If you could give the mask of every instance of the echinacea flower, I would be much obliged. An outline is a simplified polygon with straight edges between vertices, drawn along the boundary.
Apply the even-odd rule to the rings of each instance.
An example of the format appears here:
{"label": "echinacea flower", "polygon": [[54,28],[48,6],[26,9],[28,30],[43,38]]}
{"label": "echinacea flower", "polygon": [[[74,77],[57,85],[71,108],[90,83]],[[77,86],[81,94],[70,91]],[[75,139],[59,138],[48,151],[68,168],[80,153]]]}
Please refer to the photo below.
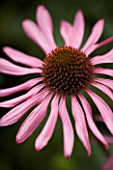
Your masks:
{"label": "echinacea flower", "polygon": [[[82,12],[78,11],[75,16],[73,24],[71,24],[66,21],[61,21],[60,31],[61,35],[64,40],[64,46],[60,47],[57,46],[54,40],[53,33],[53,26],[51,17],[46,8],[40,5],[37,9],[36,16],[37,24],[30,20],[25,20],[23,23],[23,28],[28,37],[40,46],[45,53],[46,57],[43,61],[27,54],[25,54],[10,47],[4,47],[3,50],[12,61],[12,62],[2,58],[0,58],[0,72],[6,74],[18,76],[21,76],[29,74],[37,74],[37,78],[33,78],[17,86],[0,90],[0,96],[2,97],[11,95],[18,92],[26,90],[25,94],[20,96],[0,103],[0,107],[13,108],[0,119],[0,126],[7,126],[15,123],[20,120],[22,116],[26,114],[29,109],[35,107],[24,121],[19,130],[16,137],[16,142],[20,143],[26,140],[34,131],[42,121],[46,115],[49,103],[50,105],[50,113],[47,121],[44,127],[36,139],[35,143],[35,147],[38,151],[46,146],[52,135],[55,128],[58,117],[59,116],[62,122],[64,145],[64,156],[69,157],[72,152],[74,144],[74,132],[66,104],[66,96],[70,96],[72,113],[75,123],[76,133],[86,149],[89,155],[91,154],[91,150],[87,127],[87,124],[97,139],[101,141],[105,148],[108,148],[108,143],[97,127],[93,118],[91,107],[83,92],[90,96],[98,109],[109,131],[113,134],[113,112],[106,102],[97,94],[93,91],[91,87],[94,87],[102,91],[113,100],[113,80],[109,78],[98,77],[98,75],[107,75],[113,77],[113,70],[109,68],[105,68],[99,67],[99,64],[109,63],[113,63],[113,49],[103,55],[94,56],[93,58],[89,58],[91,53],[98,48],[112,41],[113,41],[113,36],[101,42],[97,42],[102,34],[104,26],[104,20],[102,19],[97,22],[93,27],[90,35],[85,44],[81,47],[84,34],[84,18]],[[13,61],[17,63],[23,64],[23,66],[16,65]]]}

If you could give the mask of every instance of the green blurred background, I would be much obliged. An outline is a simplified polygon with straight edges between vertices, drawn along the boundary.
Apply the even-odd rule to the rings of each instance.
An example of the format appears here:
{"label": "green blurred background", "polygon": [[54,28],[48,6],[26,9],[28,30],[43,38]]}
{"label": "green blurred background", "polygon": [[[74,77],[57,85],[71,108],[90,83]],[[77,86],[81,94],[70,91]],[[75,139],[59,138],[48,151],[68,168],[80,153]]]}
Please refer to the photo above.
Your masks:
{"label": "green blurred background", "polygon": [[[35,15],[36,7],[41,4],[46,6],[46,7],[51,13],[54,25],[54,36],[57,44],[61,46],[63,43],[62,37],[61,39],[59,28],[61,19],[65,19],[72,23],[73,21],[74,15],[77,10],[81,9],[85,16],[86,26],[85,39],[86,39],[93,25],[98,19],[103,18],[106,20],[104,33],[101,39],[104,39],[108,37],[113,36],[113,1],[107,0],[43,0],[5,0],[0,2],[0,53],[1,57],[7,58],[2,51],[2,46],[11,46],[17,49],[27,53],[38,57],[42,59],[44,58],[44,54],[42,50],[33,42],[27,38],[22,29],[22,21],[27,18],[31,19],[35,21]],[[111,151],[112,153],[113,148],[111,145],[109,153],[105,151],[102,146],[97,144],[97,142],[89,130],[90,135],[92,150],[92,154],[89,158],[86,152],[75,132],[75,144],[74,149],[72,155],[70,159],[65,159],[63,156],[63,148],[62,125],[59,119],[53,136],[47,147],[40,152],[36,152],[34,148],[34,142],[36,137],[40,131],[44,124],[46,120],[45,119],[42,123],[32,136],[26,141],[23,144],[17,145],[15,141],[15,136],[21,124],[25,118],[25,117],[13,126],[0,128],[0,170],[100,170],[102,165]],[[8,76],[2,74],[0,77],[0,84],[1,88],[10,87],[25,81],[31,76],[19,77]],[[98,49],[98,53],[103,53],[107,51],[113,47],[113,43],[109,44],[111,45],[107,45],[99,50]],[[109,104],[113,108],[113,104],[111,100],[105,95],[101,94],[104,98]],[[102,132],[108,134],[104,126],[100,123],[98,125]],[[0,109],[0,115],[2,116],[10,109]],[[94,112],[98,112],[94,105],[92,105]],[[113,68],[113,65],[109,65],[109,67]]]}

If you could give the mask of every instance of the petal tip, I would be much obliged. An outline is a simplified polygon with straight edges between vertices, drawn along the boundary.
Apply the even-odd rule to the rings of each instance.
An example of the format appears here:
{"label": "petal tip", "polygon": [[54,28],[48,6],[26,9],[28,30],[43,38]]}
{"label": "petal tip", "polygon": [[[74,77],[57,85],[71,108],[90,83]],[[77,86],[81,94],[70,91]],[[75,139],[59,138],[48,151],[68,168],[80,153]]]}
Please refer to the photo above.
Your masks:
{"label": "petal tip", "polygon": [[37,145],[37,142],[35,142],[35,149],[36,151],[40,151],[41,150],[40,146]]}
{"label": "petal tip", "polygon": [[26,25],[27,27],[29,23],[32,22],[30,19],[26,19],[22,21],[22,24],[23,28],[26,28]]}
{"label": "petal tip", "polygon": [[0,120],[0,127],[8,126],[8,124],[2,117]]}
{"label": "petal tip", "polygon": [[17,133],[16,138],[17,139],[15,139],[17,144],[19,144],[23,142]]}
{"label": "petal tip", "polygon": [[103,25],[104,28],[105,19],[104,21],[104,18],[103,18],[98,21],[99,23],[99,24]]}
{"label": "petal tip", "polygon": [[45,10],[45,6],[41,5],[38,5],[37,10],[41,10],[39,11],[44,10]]}
{"label": "petal tip", "polygon": [[89,150],[87,155],[88,155],[89,158],[91,155],[91,150]]}
{"label": "petal tip", "polygon": [[67,159],[69,159],[71,155],[72,154],[64,153],[64,157]]}
{"label": "petal tip", "polygon": [[3,52],[6,53],[7,53],[7,50],[8,52],[11,48],[7,46],[6,46],[2,48]]}
{"label": "petal tip", "polygon": [[78,15],[82,15],[83,17],[83,13],[81,9],[80,9],[75,13]]}
{"label": "petal tip", "polygon": [[103,146],[105,147],[104,148],[107,150],[109,149],[109,145],[107,144]]}

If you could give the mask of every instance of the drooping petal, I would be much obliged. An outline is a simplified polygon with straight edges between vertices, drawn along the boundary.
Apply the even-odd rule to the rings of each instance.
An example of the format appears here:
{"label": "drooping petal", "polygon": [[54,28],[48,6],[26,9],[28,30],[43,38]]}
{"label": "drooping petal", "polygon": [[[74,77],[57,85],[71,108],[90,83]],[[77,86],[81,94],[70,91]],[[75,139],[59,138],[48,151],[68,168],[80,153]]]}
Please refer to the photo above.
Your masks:
{"label": "drooping petal", "polygon": [[53,26],[51,17],[49,13],[45,7],[41,5],[37,8],[36,19],[37,17],[37,22],[39,26],[39,27],[49,43],[51,44],[49,45],[53,48],[52,49],[56,48],[56,45],[54,41],[53,34]]}
{"label": "drooping petal", "polygon": [[2,73],[12,75],[20,76],[30,74],[36,73],[40,73],[43,71],[41,69],[35,68],[27,68],[19,66],[16,65],[2,58],[0,58],[0,73]]}
{"label": "drooping petal", "polygon": [[113,80],[109,79],[101,78],[94,78],[94,81],[98,82],[107,86],[113,90]]}
{"label": "drooping petal", "polygon": [[21,126],[16,136],[16,141],[17,143],[21,143],[27,139],[34,131],[42,121],[44,118],[45,117],[48,105],[52,96],[52,93],[48,95],[43,101],[44,102],[40,102],[42,103],[34,109],[26,119]]}
{"label": "drooping petal", "polygon": [[91,48],[91,46],[97,42],[101,36],[104,28],[104,20],[102,19],[100,20],[96,23],[92,29],[92,31],[88,39],[85,44],[82,48],[81,50],[85,52],[86,54],[87,52],[87,50]]}
{"label": "drooping petal", "polygon": [[36,78],[29,80],[24,83],[21,84],[14,87],[4,89],[0,89],[0,97],[4,97],[15,93],[18,92],[25,90],[28,90],[29,89],[39,82],[43,80],[43,79],[41,76],[40,78]]}
{"label": "drooping petal", "polygon": [[61,101],[60,99],[59,109],[59,113],[62,123],[63,128],[64,144],[64,156],[68,158],[68,156],[69,158],[71,154],[73,149],[74,141],[74,134],[70,119],[68,115],[67,109],[66,106],[66,100],[65,96],[62,96]]}
{"label": "drooping petal", "polygon": [[93,71],[94,74],[102,74],[106,75],[111,76],[113,77],[113,69],[101,68],[94,68]]}
{"label": "drooping petal", "polygon": [[23,115],[31,108],[37,104],[45,98],[48,93],[49,93],[47,89],[41,92],[35,96],[24,102],[18,105],[11,110],[0,119],[0,126],[7,126],[15,123],[20,120]]}
{"label": "drooping petal", "polygon": [[80,105],[75,97],[75,96],[70,97],[72,98],[72,113],[74,118],[76,131],[78,136],[82,142],[88,153],[89,156],[91,153],[90,141],[89,140],[87,128],[84,114],[82,109]]}
{"label": "drooping petal", "polygon": [[113,99],[113,92],[106,86],[96,82],[91,82],[93,83],[89,83],[99,89],[107,95],[109,95],[107,96],[111,98],[112,101]]}
{"label": "drooping petal", "polygon": [[2,102],[0,102],[0,107],[4,107],[8,108],[13,107],[22,102],[25,100],[26,100],[37,94],[44,86],[45,85],[41,84],[37,86],[32,89],[25,94],[15,98]]}
{"label": "drooping petal", "polygon": [[56,95],[52,101],[51,104],[51,111],[48,119],[46,123],[47,124],[45,124],[43,129],[39,135],[36,139],[35,143],[35,147],[37,151],[41,150],[42,148],[46,146],[50,139],[52,135],[57,121],[58,115],[58,105],[59,95]]}
{"label": "drooping petal", "polygon": [[87,89],[86,90],[86,91],[92,99],[100,112],[101,116],[102,116],[103,120],[105,123],[110,132],[113,134],[113,113],[109,106],[107,104],[103,99],[93,92],[91,90]]}
{"label": "drooping petal", "polygon": [[65,45],[70,45],[76,48],[79,48],[81,44],[83,38],[84,32],[84,19],[83,15],[81,11],[78,11],[76,15],[75,14],[75,19],[73,25],[70,25],[68,22],[64,21],[61,22],[61,26],[60,31],[62,36],[65,41]]}
{"label": "drooping petal", "polygon": [[96,56],[90,59],[90,60],[93,66],[94,65],[106,63],[113,63],[113,49],[110,50],[110,51],[103,55]]}
{"label": "drooping petal", "polygon": [[4,47],[3,49],[4,53],[8,56],[14,61],[28,66],[36,68],[38,67],[42,67],[43,61],[41,61],[41,60],[37,58],[23,53],[10,47]]}
{"label": "drooping petal", "polygon": [[93,121],[92,111],[91,107],[88,102],[82,94],[79,94],[79,97],[82,104],[83,108],[85,112],[87,121],[90,128],[93,133],[97,138],[99,140],[104,144],[107,149],[108,147],[108,145],[105,139],[98,129],[96,125],[95,124],[94,119]]}

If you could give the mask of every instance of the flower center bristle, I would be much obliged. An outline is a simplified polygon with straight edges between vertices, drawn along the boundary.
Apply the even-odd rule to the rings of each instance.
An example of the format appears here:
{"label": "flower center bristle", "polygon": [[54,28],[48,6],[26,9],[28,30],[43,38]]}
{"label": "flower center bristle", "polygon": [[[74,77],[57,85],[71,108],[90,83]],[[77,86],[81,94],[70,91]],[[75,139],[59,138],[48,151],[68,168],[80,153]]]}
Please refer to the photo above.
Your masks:
{"label": "flower center bristle", "polygon": [[53,50],[46,56],[42,70],[42,76],[44,77],[44,81],[47,87],[48,87],[53,91],[65,94],[75,94],[86,87],[88,83],[92,80],[93,75],[92,70],[92,65],[89,59],[84,53],[79,50],[69,46],[65,46],[61,47],[57,47],[57,48]]}

